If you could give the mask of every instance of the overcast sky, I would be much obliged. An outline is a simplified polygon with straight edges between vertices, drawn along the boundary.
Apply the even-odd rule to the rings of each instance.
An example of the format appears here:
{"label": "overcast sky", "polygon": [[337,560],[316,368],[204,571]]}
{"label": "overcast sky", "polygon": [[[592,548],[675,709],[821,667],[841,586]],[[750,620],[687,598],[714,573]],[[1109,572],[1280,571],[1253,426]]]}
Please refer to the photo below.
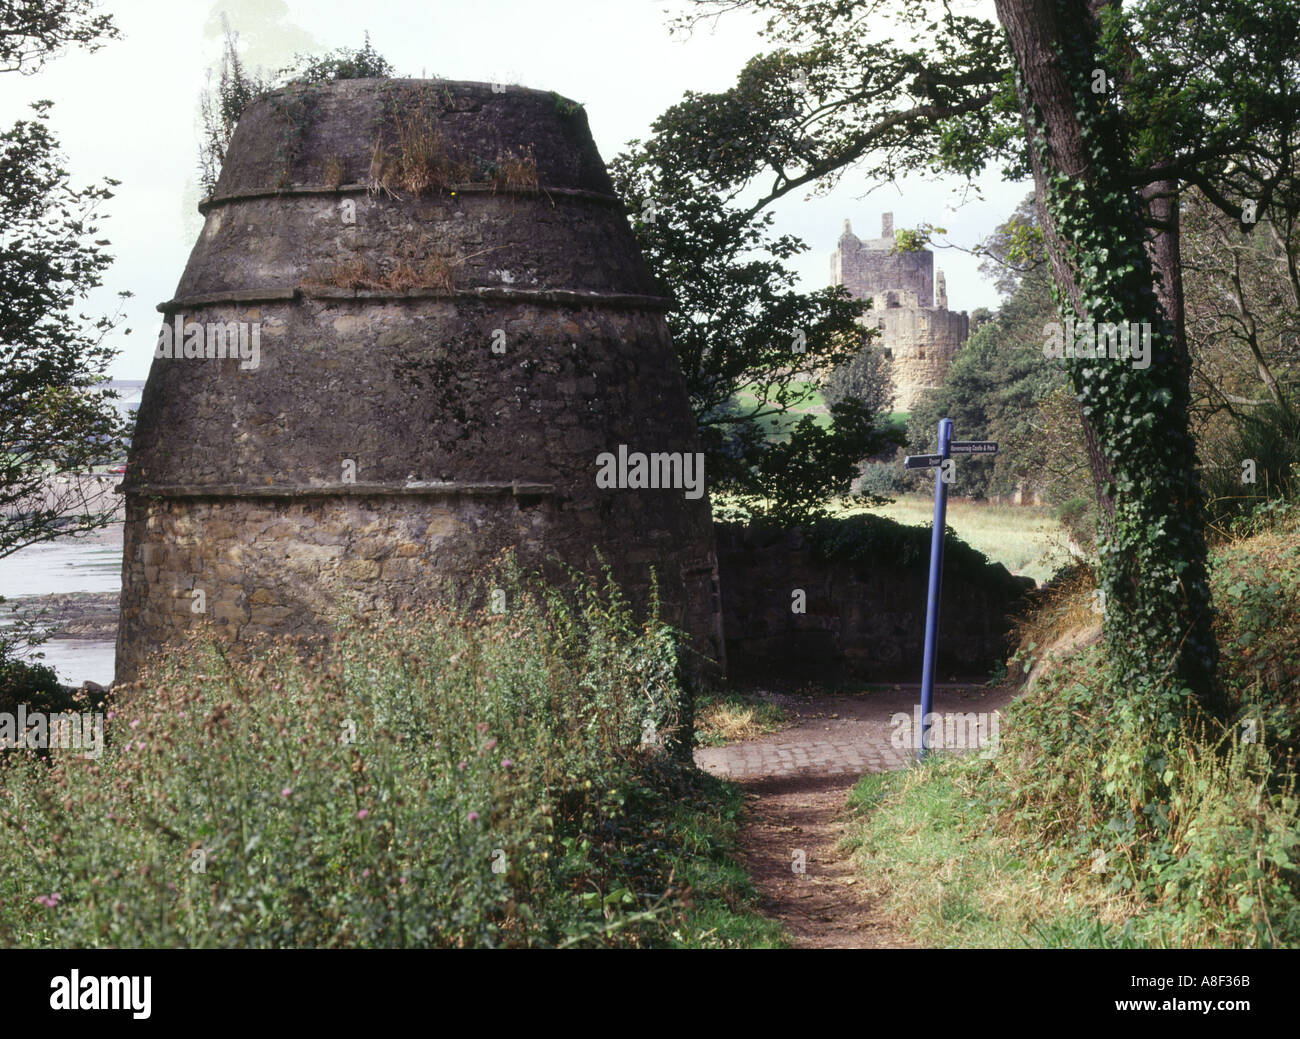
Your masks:
{"label": "overcast sky", "polygon": [[[361,46],[364,32],[401,75],[506,82],[557,92],[584,103],[599,150],[607,162],[632,139],[646,136],[652,120],[689,90],[723,90],[750,56],[763,48],[755,18],[733,14],[684,38],[669,33],[670,16],[687,6],[680,0],[386,0],[374,5],[325,0],[106,0],[124,37],[91,54],[70,51],[34,76],[3,75],[0,114],[6,123],[27,115],[26,104],[42,97],[56,102],[51,121],[76,183],[110,176],[122,182],[99,227],[116,260],[89,312],[112,311],[119,290],[132,291],[122,326],[134,331],[116,340],[122,351],[110,371],[115,378],[144,379],[160,320],[154,305],[171,297],[203,221],[197,212],[198,99],[208,70],[219,62],[222,11],[241,35],[241,49],[248,63],[276,70],[297,53]],[[969,249],[1007,217],[1030,188],[1027,183],[1007,184],[990,175],[981,184],[983,199],[973,200],[957,181],[877,185],[851,173],[831,196],[805,201],[799,193],[777,205],[775,230],[804,238],[811,250],[791,262],[807,289],[828,283],[828,259],[846,217],[861,237],[878,237],[881,211],[892,210],[897,228],[928,221],[947,228],[951,242]],[[935,263],[947,273],[949,306],[957,311],[997,305],[996,292],[978,275],[975,259],[956,250],[940,250]]]}

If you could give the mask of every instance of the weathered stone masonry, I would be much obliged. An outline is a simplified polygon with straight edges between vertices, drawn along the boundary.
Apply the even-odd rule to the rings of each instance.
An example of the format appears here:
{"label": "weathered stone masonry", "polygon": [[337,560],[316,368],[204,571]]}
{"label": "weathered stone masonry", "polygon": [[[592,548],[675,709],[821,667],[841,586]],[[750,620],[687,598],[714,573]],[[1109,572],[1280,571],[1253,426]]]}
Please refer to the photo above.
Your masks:
{"label": "weathered stone masonry", "polygon": [[[257,634],[311,635],[327,631],[339,612],[440,600],[513,545],[525,564],[556,572],[551,557],[596,572],[598,547],[633,597],[643,596],[655,567],[667,618],[685,628],[702,650],[722,659],[716,563],[708,498],[688,501],[681,490],[598,490],[595,457],[626,443],[634,450],[695,452],[696,430],[663,315],[666,304],[645,268],[581,111],[544,92],[477,84],[400,80],[363,80],[276,92],[244,113],[175,298],[159,308],[170,320],[259,323],[261,363],[249,370],[236,358],[158,358],[150,371],[124,482],[126,519],[117,681],[132,680],[149,654],[174,643],[199,621],[210,621],[237,649]],[[469,179],[422,196],[367,188],[375,142],[393,147],[395,112],[432,111],[439,147]],[[537,185],[490,182],[474,173],[523,154],[535,161]],[[440,273],[427,284],[393,289],[400,267]],[[358,289],[346,272],[361,270],[384,285]],[[203,591],[204,613],[194,613],[195,589]]]}

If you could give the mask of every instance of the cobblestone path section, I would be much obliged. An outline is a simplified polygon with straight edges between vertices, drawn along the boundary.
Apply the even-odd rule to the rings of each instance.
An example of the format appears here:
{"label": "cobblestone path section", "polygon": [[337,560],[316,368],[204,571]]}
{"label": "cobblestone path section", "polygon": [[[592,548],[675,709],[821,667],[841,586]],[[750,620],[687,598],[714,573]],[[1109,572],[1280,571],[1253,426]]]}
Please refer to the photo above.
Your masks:
{"label": "cobblestone path section", "polygon": [[[737,855],[757,887],[763,912],[783,924],[792,943],[799,948],[905,947],[914,944],[905,922],[890,918],[876,901],[863,893],[864,873],[843,844],[851,825],[844,809],[850,791],[860,775],[905,767],[913,760],[914,750],[894,746],[892,719],[900,712],[911,717],[919,695],[919,685],[901,685],[854,695],[820,694],[770,697],[786,709],[791,725],[763,739],[695,751],[699,767],[737,782],[747,791],[748,811],[739,836]],[[1012,692],[967,685],[947,685],[936,688],[934,711],[987,716],[1007,704]]]}
{"label": "cobblestone path section", "polygon": [[[898,712],[912,717],[919,698],[919,685],[900,685],[875,692],[856,695],[783,696],[774,698],[792,715],[793,725],[779,732],[758,740],[696,750],[695,759],[699,767],[715,775],[740,781],[790,776],[855,776],[907,767],[914,759],[914,749],[894,746],[892,719]],[[953,684],[936,686],[934,712],[988,713],[1004,705],[1006,699],[979,686]]]}

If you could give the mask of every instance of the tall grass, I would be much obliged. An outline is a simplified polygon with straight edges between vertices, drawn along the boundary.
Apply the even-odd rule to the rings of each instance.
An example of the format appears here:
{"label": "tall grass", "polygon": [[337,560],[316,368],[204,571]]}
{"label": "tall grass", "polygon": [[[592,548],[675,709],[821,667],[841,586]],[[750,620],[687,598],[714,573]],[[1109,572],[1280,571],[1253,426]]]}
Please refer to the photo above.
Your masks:
{"label": "tall grass", "polygon": [[277,645],[250,663],[236,663],[203,637],[113,696],[105,729],[109,746],[99,761],[56,750],[46,762],[8,752],[0,763],[0,945],[235,947],[633,945],[726,944],[728,921],[771,942],[777,938],[744,916],[746,893],[731,876],[722,904],[704,891],[694,901],[710,913],[709,941],[692,931],[682,841],[703,842],[703,862],[726,863],[690,816],[714,811],[695,779],[662,749],[679,715],[676,635],[654,619],[640,622],[613,587],[580,586],[573,600],[506,573],[492,581],[507,593],[505,613],[429,609],[343,630],[324,653],[308,661]]}
{"label": "tall grass", "polygon": [[[930,938],[942,944],[1027,944],[1288,947],[1300,946],[1300,807],[1294,766],[1300,745],[1300,655],[1295,646],[1296,617],[1300,614],[1300,527],[1294,509],[1274,509],[1267,527],[1215,551],[1211,574],[1222,657],[1219,676],[1234,711],[1221,721],[1195,716],[1171,735],[1159,736],[1137,718],[1141,705],[1112,679],[1101,644],[1067,637],[1095,625],[1088,582],[1061,588],[1044,607],[1053,623],[1029,627],[1039,643],[1049,628],[1059,651],[1009,711],[994,760],[944,761],[921,773],[862,785],[855,800],[863,818],[855,841],[862,850],[910,848],[892,862],[890,905],[930,924]],[[1045,654],[1039,645],[1025,645],[1029,665]],[[945,890],[934,889],[935,874],[953,880]]]}

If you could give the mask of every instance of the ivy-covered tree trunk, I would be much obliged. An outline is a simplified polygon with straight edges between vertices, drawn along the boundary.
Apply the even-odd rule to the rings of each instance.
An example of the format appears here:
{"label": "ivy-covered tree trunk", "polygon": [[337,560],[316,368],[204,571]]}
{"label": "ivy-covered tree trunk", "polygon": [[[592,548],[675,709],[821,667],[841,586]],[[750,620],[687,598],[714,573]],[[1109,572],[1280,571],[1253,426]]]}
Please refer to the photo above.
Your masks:
{"label": "ivy-covered tree trunk", "polygon": [[[1150,327],[1151,347],[1148,366],[1131,357],[1076,357],[1065,360],[1080,405],[1102,507],[1099,575],[1108,653],[1132,720],[1167,730],[1185,714],[1187,692],[1216,713],[1220,709],[1202,507],[1194,443],[1188,429],[1188,373],[1181,333],[1181,287],[1176,279],[1176,231],[1148,252],[1143,203],[1132,187],[1130,142],[1113,99],[1093,85],[1116,76],[1100,59],[1098,12],[1108,5],[1101,0],[995,0],[1015,60],[1017,91],[1031,152],[1042,228],[1063,319]],[[1171,200],[1155,198],[1149,214],[1169,216]]]}

